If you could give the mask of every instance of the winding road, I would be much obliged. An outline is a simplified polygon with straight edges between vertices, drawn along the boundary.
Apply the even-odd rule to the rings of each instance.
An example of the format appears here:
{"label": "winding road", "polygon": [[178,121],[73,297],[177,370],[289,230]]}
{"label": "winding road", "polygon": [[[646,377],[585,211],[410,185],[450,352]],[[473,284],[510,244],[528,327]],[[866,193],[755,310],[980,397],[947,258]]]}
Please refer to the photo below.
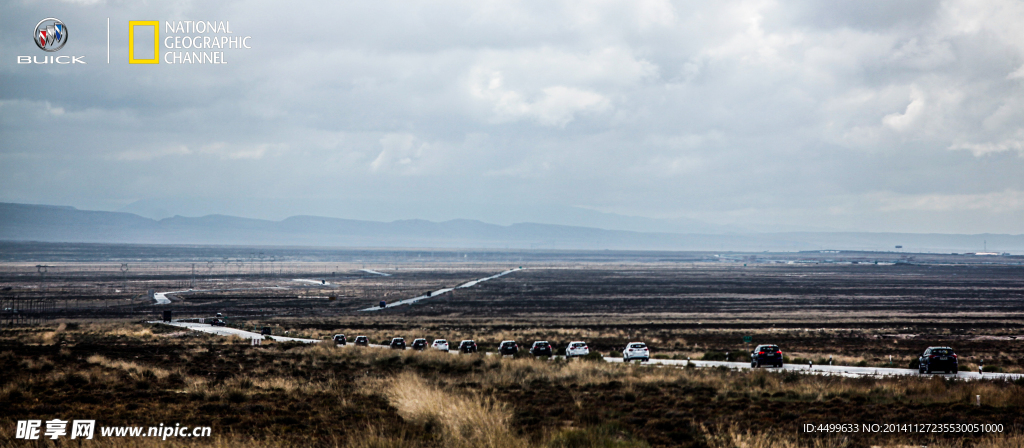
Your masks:
{"label": "winding road", "polygon": [[[197,331],[224,336],[238,336],[244,339],[256,339],[261,340],[267,337],[259,333],[228,327],[219,326],[203,323],[184,322],[174,321],[170,322],[158,321],[149,321],[150,324],[161,324],[184,328],[190,330]],[[297,338],[278,336],[270,336],[274,341],[291,341],[307,343],[318,343],[322,341],[316,339],[311,339]]]}
{"label": "winding road", "polygon": [[[926,376],[913,369],[820,365],[784,364],[782,368],[763,368],[768,372],[788,372],[829,376],[884,378],[902,376]],[[652,359],[639,364],[646,367],[661,366],[683,368],[690,364],[697,368],[707,368],[722,367],[739,370],[752,370],[749,363],[740,362],[689,360]],[[151,324],[163,324],[224,336],[236,335],[245,339],[264,339],[264,336],[258,333],[227,327],[214,326],[206,324],[173,321],[175,322],[150,321]],[[1024,378],[1024,374],[1014,373],[995,373],[959,372],[955,377],[966,380],[977,380],[981,379],[1011,381]],[[276,341],[293,341],[307,343],[319,343],[321,340],[276,336],[271,337]],[[604,357],[605,362],[622,363],[624,359],[616,357]],[[389,349],[386,345],[371,344],[372,348]],[[952,374],[930,374],[929,376],[954,377]],[[451,350],[452,355],[459,355],[458,350]],[[496,354],[492,352],[484,352],[489,356]]]}
{"label": "winding road", "polygon": [[[491,276],[467,282],[452,288],[445,288],[434,291],[427,294],[391,303],[386,304],[385,308],[389,308],[404,305],[408,305],[424,299],[433,298],[457,289],[468,288],[483,282],[497,278],[524,269],[522,268],[513,268]],[[358,310],[364,312],[370,312],[384,309],[378,306]]]}

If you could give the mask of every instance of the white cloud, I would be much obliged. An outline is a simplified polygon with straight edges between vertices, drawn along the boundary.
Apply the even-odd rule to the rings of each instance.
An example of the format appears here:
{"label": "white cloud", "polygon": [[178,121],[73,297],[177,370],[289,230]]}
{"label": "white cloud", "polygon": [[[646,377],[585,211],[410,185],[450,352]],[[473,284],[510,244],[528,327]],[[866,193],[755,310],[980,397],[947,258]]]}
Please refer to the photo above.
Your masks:
{"label": "white cloud", "polygon": [[418,141],[414,135],[407,133],[388,133],[379,140],[382,149],[378,155],[370,164],[371,172],[380,172],[398,169],[402,172],[410,172],[415,168],[414,164],[421,158],[428,145]]}
{"label": "white cloud", "polygon": [[1024,79],[1024,65],[1023,65],[1017,69],[1013,72],[1007,75],[1007,79]]}
{"label": "white cloud", "polygon": [[498,122],[514,121],[525,118],[530,118],[545,126],[563,127],[574,119],[577,114],[583,112],[601,112],[609,109],[611,104],[607,97],[595,92],[559,85],[543,88],[534,99],[528,99],[522,93],[504,88],[502,72],[491,72],[489,77],[482,77],[472,88],[472,92],[476,97],[493,103],[494,120]]}
{"label": "white cloud", "polygon": [[626,92],[658,76],[658,66],[636,56],[628,49],[617,45],[586,52],[574,52],[543,47],[538,49],[484,52],[469,73],[469,91],[473,98],[484,101],[492,110],[491,121],[501,123],[530,119],[543,126],[564,127],[581,113],[610,111],[614,108],[611,96]]}
{"label": "white cloud", "polygon": [[194,152],[184,145],[175,145],[153,149],[135,149],[120,152],[114,155],[114,159],[126,161],[147,161],[159,158],[170,156],[188,155]]}
{"label": "white cloud", "polygon": [[926,102],[925,95],[917,86],[913,86],[910,95],[910,101],[903,113],[893,113],[885,116],[882,120],[883,124],[897,131],[907,131],[924,113]]}
{"label": "white cloud", "polygon": [[1024,138],[1017,138],[997,142],[979,143],[958,143],[950,146],[949,150],[966,150],[971,152],[974,156],[979,157],[1009,151],[1018,151],[1024,157]]}

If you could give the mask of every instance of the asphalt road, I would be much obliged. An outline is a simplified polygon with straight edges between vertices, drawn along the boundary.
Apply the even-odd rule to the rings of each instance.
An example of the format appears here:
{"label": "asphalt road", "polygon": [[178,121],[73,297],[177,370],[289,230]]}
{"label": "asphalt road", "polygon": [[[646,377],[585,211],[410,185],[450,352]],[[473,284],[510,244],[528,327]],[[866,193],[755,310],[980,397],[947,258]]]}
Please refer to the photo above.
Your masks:
{"label": "asphalt road", "polygon": [[154,295],[155,304],[170,304],[173,302],[166,296],[170,294],[185,294],[189,293],[212,292],[237,291],[271,289],[276,289],[287,290],[288,288],[276,286],[271,287],[241,288],[213,289],[194,289],[175,291],[159,292],[155,292]]}
{"label": "asphalt road", "polygon": [[170,292],[160,292],[154,294],[154,299],[157,304],[170,304],[171,300],[166,297],[167,294],[180,293],[189,291],[172,291]]}
{"label": "asphalt road", "polygon": [[[428,294],[415,297],[391,303],[387,303],[385,308],[389,308],[404,305],[409,305],[424,299],[433,298],[457,289],[472,287],[479,283],[493,279],[521,270],[523,268],[515,268],[487,277],[467,282],[452,288],[445,288],[434,291]],[[367,308],[359,310],[366,313],[383,309],[377,306]]]}
{"label": "asphalt road", "polygon": [[[913,369],[818,365],[784,364],[782,368],[763,368],[770,372],[792,372],[830,376],[859,377],[926,376],[954,377],[954,374],[940,374],[920,375],[918,371]],[[186,322],[172,322],[152,321],[148,323],[159,323],[225,336],[236,335],[246,339],[264,339],[262,334],[233,328]],[[682,368],[689,363],[699,368],[726,367],[731,369],[744,370],[752,369],[750,364],[745,362],[735,362],[691,360],[651,359],[640,365],[661,365]],[[955,376],[962,379],[972,380],[981,379],[1004,380],[1014,380],[1024,377],[1024,374],[996,373],[982,373],[974,372],[958,372]],[[294,341],[308,343],[318,343],[322,340],[272,336],[275,341]],[[604,357],[605,362],[622,363],[624,359],[615,357]],[[370,344],[371,348],[389,348],[385,345]],[[458,350],[450,350],[451,355],[459,355]],[[494,355],[494,352],[483,352],[487,355]],[[408,345],[412,341],[406,341]]]}
{"label": "asphalt road", "polygon": [[[919,372],[914,369],[819,365],[810,366],[802,364],[784,364],[782,368],[762,368],[768,371],[787,371],[823,375],[831,375],[851,377],[919,376]],[[653,359],[643,364],[664,365],[683,367],[689,362],[698,367],[715,367],[722,366],[732,369],[746,370],[751,369],[750,363],[742,362],[669,360],[663,359]],[[984,373],[975,372],[957,372],[956,377],[964,379],[1004,379],[1013,380],[1021,378],[1024,374]],[[622,358],[604,357],[607,362],[623,362]],[[931,374],[927,376],[953,377],[953,374]]]}
{"label": "asphalt road", "polygon": [[[157,324],[161,324],[179,327],[191,330],[226,336],[236,335],[245,339],[256,339],[261,340],[266,337],[262,334],[229,327],[214,326],[209,324],[202,323],[182,322],[174,321],[170,322],[156,321],[151,321],[148,323]],[[308,343],[318,343],[322,341],[316,339],[295,338],[279,336],[270,336],[276,341],[292,341]]]}

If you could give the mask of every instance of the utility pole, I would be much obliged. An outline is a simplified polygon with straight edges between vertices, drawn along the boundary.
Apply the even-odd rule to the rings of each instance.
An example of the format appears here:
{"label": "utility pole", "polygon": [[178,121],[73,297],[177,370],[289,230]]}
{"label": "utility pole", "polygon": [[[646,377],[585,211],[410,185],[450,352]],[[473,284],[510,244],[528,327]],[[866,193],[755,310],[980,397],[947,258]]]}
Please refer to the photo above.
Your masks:
{"label": "utility pole", "polygon": [[45,288],[45,275],[49,267],[45,265],[37,265],[37,271],[40,275],[40,291],[41,295],[40,304],[45,304],[46,295]]}
{"label": "utility pole", "polygon": [[[127,282],[126,278],[129,267],[128,263],[122,263],[120,269],[123,274],[123,292],[128,293],[127,286]],[[132,314],[134,314],[134,303],[132,303]],[[128,299],[131,303],[131,298],[130,294]]]}

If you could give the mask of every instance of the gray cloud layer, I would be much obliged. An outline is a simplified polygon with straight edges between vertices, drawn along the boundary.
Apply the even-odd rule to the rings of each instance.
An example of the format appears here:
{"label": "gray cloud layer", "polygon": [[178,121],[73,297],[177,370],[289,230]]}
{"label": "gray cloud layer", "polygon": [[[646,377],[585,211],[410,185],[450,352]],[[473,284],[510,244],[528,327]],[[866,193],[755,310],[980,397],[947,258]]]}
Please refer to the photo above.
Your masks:
{"label": "gray cloud layer", "polygon": [[[0,201],[48,203],[112,210],[140,201],[165,205],[173,213],[222,210],[251,217],[278,218],[299,213],[364,219],[475,218],[503,224],[526,220],[571,224],[560,211],[572,207],[679,222],[698,220],[742,229],[1024,233],[1024,4],[1016,1],[674,2],[632,0],[619,2],[322,2],[296,5],[270,1],[240,1],[213,6],[191,1],[10,3],[0,20]],[[127,20],[229,20],[235,34],[252,36],[252,50],[227,51],[227,66],[127,65]],[[72,37],[60,54],[87,55],[87,66],[17,65],[15,55],[42,55],[28,39],[33,24],[49,15],[66,21]],[[111,64],[106,64],[106,18],[111,22]],[[220,204],[188,209],[187,204]]]}

